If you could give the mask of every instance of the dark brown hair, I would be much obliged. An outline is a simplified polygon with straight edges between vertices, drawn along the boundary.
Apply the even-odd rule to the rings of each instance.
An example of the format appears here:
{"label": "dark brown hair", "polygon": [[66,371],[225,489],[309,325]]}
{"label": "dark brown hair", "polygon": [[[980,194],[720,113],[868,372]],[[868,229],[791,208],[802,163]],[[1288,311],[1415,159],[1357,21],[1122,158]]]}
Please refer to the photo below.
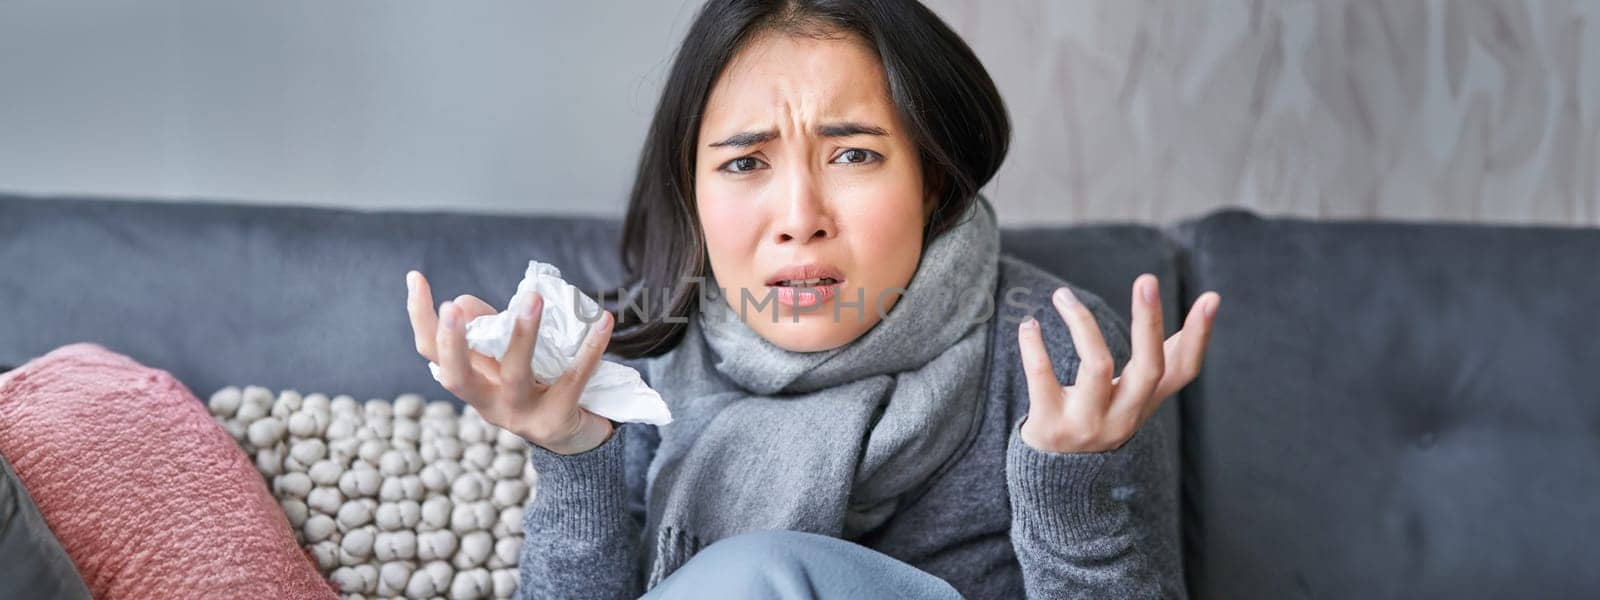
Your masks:
{"label": "dark brown hair", "polygon": [[937,202],[924,232],[925,243],[954,225],[954,217],[964,214],[981,187],[991,179],[1008,152],[1011,123],[994,83],[970,48],[930,10],[914,0],[710,0],[701,8],[677,52],[642,148],[621,238],[621,256],[629,294],[608,306],[619,318],[607,351],[628,358],[657,355],[675,347],[698,307],[701,292],[683,282],[706,274],[710,268],[694,203],[694,168],[700,121],[714,82],[735,54],[756,35],[768,32],[802,35],[852,34],[875,50],[886,74],[890,96],[921,157],[925,188]]}

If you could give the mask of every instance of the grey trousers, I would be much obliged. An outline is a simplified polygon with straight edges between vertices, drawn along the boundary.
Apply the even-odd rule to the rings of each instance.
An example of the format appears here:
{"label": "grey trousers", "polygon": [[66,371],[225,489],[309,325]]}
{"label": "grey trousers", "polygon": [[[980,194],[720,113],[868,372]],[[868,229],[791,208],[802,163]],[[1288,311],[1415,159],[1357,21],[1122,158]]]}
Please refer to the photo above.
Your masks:
{"label": "grey trousers", "polygon": [[847,598],[913,598],[960,599],[958,592],[945,581],[886,555],[855,543],[819,534],[772,530],[745,533],[715,542],[696,554],[686,563],[649,591],[643,598],[658,600],[720,598],[801,600]]}

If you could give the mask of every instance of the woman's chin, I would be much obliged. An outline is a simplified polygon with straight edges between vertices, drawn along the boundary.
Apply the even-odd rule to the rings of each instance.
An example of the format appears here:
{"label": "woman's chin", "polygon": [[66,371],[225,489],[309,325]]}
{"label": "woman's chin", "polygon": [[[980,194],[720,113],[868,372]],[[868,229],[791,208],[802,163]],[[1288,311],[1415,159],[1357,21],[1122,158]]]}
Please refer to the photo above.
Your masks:
{"label": "woman's chin", "polygon": [[871,323],[858,323],[853,320],[847,319],[834,322],[831,315],[803,315],[797,324],[792,317],[782,318],[776,324],[769,321],[750,324],[755,331],[774,345],[792,352],[818,352],[841,347],[857,339],[871,327]]}

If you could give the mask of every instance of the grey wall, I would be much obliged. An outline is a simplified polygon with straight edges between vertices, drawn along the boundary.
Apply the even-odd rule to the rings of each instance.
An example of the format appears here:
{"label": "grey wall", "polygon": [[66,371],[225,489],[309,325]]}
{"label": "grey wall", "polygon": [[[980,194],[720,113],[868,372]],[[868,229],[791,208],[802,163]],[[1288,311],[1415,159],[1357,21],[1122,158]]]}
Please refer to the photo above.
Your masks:
{"label": "grey wall", "polygon": [[696,6],[685,2],[494,2],[149,0],[137,2],[0,2],[0,189],[143,195],[371,207],[445,207],[461,210],[621,213],[635,159],[668,59]]}
{"label": "grey wall", "polygon": [[1012,212],[1051,218],[1172,219],[1233,202],[1262,212],[1313,216],[1600,224],[1600,23],[1600,2],[1589,0],[1077,0],[1034,2],[938,0],[933,3],[971,43],[999,82],[1021,128],[996,186]]}
{"label": "grey wall", "polygon": [[[969,40],[998,81],[1018,125],[1011,156],[990,189],[1006,222],[1169,221],[1234,203],[1274,215],[1600,224],[1600,40],[1594,31],[1600,0],[1291,0],[1051,1],[933,0],[928,3]],[[0,1],[0,190],[469,211],[620,214],[636,154],[670,55],[698,1],[576,2],[228,2],[172,0],[70,2]]]}

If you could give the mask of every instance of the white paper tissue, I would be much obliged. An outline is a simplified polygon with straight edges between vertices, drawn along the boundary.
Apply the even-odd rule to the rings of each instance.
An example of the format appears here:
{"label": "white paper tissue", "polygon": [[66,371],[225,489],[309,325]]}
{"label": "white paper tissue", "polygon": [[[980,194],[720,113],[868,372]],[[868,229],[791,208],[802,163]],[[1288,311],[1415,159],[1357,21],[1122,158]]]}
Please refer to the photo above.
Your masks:
{"label": "white paper tissue", "polygon": [[[531,366],[535,379],[542,383],[551,383],[570,367],[583,341],[602,310],[596,302],[563,279],[558,268],[549,264],[530,260],[524,276],[506,310],[497,314],[476,317],[466,325],[466,338],[470,349],[499,360],[507,352],[515,326],[515,318],[531,301],[534,291],[545,299]],[[646,385],[635,369],[610,361],[602,361],[588,382],[579,400],[579,406],[617,422],[642,422],[663,426],[671,421],[670,411],[657,392]],[[439,380],[440,366],[430,361],[428,366],[435,380]]]}

